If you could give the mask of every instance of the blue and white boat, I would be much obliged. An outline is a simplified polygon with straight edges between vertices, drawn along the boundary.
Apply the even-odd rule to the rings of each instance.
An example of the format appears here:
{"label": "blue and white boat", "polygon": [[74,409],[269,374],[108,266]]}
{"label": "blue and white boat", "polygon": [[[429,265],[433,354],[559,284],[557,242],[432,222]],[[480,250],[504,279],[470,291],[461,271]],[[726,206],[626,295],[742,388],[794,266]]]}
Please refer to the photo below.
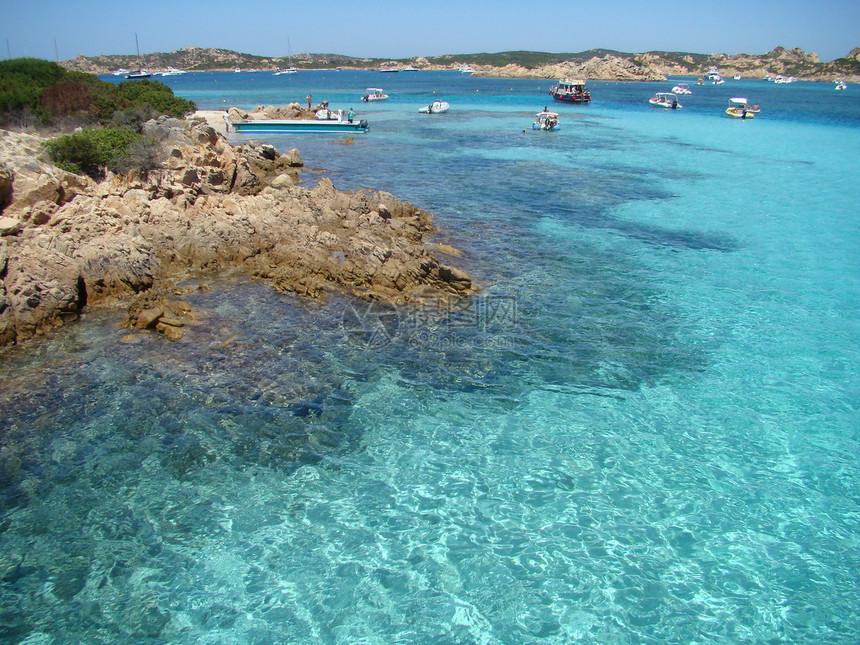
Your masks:
{"label": "blue and white boat", "polygon": [[560,129],[559,117],[558,113],[551,112],[546,110],[536,114],[536,118],[532,125],[534,130],[539,130],[554,131]]}
{"label": "blue and white boat", "polygon": [[335,119],[326,118],[306,119],[247,119],[233,122],[224,114],[228,132],[232,129],[234,132],[241,133],[283,132],[288,133],[365,133],[369,127],[367,120],[350,120],[344,117],[343,110],[339,110]]}

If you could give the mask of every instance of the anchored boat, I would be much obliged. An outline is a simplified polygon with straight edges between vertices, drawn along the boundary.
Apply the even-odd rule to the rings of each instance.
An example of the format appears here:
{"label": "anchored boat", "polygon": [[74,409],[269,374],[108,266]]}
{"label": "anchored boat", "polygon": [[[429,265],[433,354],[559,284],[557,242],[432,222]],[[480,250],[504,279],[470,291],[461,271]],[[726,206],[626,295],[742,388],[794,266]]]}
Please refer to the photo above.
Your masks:
{"label": "anchored boat", "polygon": [[656,93],[653,97],[649,99],[649,104],[659,107],[673,109],[677,109],[682,107],[674,94],[670,92],[664,93]]}
{"label": "anchored boat", "polygon": [[550,131],[559,130],[561,127],[558,120],[559,116],[557,113],[547,111],[543,111],[537,114],[532,126],[534,130],[545,130]]}
{"label": "anchored boat", "polygon": [[234,122],[229,119],[228,115],[224,115],[228,132],[232,128],[236,133],[263,132],[309,133],[365,133],[369,127],[367,120],[350,120],[344,117],[343,110],[338,110],[337,118],[313,119],[285,119],[281,120],[267,119],[248,119]]}
{"label": "anchored boat", "polygon": [[585,86],[585,80],[559,80],[557,84],[550,88],[549,93],[556,101],[576,103],[585,103],[590,102],[591,98],[589,90]]}
{"label": "anchored boat", "polygon": [[419,113],[435,114],[447,112],[449,108],[449,102],[437,100],[426,106],[419,108]]}
{"label": "anchored boat", "polygon": [[750,106],[746,98],[740,97],[729,98],[729,105],[726,111],[727,115],[734,118],[746,119],[750,119],[754,118],[756,114],[760,112],[758,104]]}
{"label": "anchored boat", "polygon": [[382,88],[367,88],[366,94],[361,97],[361,100],[366,102],[386,100],[390,97],[383,92]]}

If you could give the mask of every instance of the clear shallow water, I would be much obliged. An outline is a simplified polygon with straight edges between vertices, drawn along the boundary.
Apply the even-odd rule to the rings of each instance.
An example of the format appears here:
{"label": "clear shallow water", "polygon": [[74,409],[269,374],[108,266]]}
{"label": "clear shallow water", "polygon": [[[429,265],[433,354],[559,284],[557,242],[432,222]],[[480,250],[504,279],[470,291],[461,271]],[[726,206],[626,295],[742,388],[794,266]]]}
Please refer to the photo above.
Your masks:
{"label": "clear shallow water", "polygon": [[[522,133],[546,101],[546,82],[473,79],[456,74],[308,72],[290,78],[243,74],[193,75],[164,79],[203,109],[328,98],[333,107],[356,107],[372,129],[349,146],[310,136],[270,136],[279,149],[299,148],[307,166],[329,176],[340,189],[383,188],[437,213],[441,240],[465,249],[461,262],[485,288],[466,311],[382,311],[335,296],[320,305],[277,293],[241,277],[215,279],[212,291],[187,297],[206,322],[175,345],[150,336],[133,345],[120,343],[119,312],[98,311],[48,339],[4,353],[0,371],[0,640],[18,643],[122,643],[427,642],[474,643],[855,642],[860,631],[858,473],[860,294],[856,174],[860,163],[860,95],[821,84],[772,85],[752,80],[694,89],[679,113],[650,109],[646,98],[669,84],[591,83],[596,101],[588,106],[560,106],[562,131]],[[762,118],[741,123],[722,116],[727,97],[740,94],[763,106]],[[361,105],[356,98],[369,86],[383,86],[393,97],[383,104]],[[417,115],[435,91],[453,106],[446,115]]]}

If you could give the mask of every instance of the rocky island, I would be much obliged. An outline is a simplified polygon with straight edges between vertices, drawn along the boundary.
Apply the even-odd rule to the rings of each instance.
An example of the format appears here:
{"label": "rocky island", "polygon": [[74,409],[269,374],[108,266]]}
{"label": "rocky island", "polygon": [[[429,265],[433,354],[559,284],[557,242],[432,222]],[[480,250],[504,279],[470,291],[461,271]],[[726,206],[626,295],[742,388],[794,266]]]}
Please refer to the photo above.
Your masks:
{"label": "rocky island", "polygon": [[315,298],[332,290],[399,304],[434,294],[465,295],[476,290],[466,272],[440,261],[430,251],[429,241],[435,230],[430,213],[384,192],[340,192],[325,177],[313,188],[298,186],[302,162],[296,149],[282,154],[270,145],[247,143],[235,147],[201,117],[185,121],[163,116],[144,125],[144,134],[161,140],[166,157],[159,169],[146,173],[110,174],[100,182],[59,169],[44,155],[44,139],[33,135],[0,130],[0,346],[19,343],[76,319],[86,305],[132,304],[126,326],[156,328],[170,338],[182,337],[184,306],[166,298],[177,279],[190,273],[237,267],[279,289]]}
{"label": "rocky island", "polygon": [[431,71],[454,70],[468,64],[478,76],[514,78],[557,79],[565,77],[617,81],[663,81],[668,76],[702,76],[713,66],[718,66],[725,77],[740,74],[747,78],[765,78],[768,74],[793,76],[800,80],[831,81],[840,78],[852,83],[860,82],[860,48],[855,48],[845,56],[829,62],[822,62],[814,52],[808,53],[801,49],[778,47],[762,54],[693,53],[662,51],[632,53],[606,49],[595,49],[577,53],[555,53],[524,51],[386,59],[357,58],[333,54],[299,54],[294,61],[284,58],[256,56],[223,49],[187,47],[173,52],[144,54],[140,59],[127,55],[80,56],[60,63],[66,69],[103,75],[122,67],[130,68],[142,65],[153,71],[171,66],[190,71],[222,71],[245,70],[272,71],[293,63],[300,69],[383,69],[395,70],[408,68]]}

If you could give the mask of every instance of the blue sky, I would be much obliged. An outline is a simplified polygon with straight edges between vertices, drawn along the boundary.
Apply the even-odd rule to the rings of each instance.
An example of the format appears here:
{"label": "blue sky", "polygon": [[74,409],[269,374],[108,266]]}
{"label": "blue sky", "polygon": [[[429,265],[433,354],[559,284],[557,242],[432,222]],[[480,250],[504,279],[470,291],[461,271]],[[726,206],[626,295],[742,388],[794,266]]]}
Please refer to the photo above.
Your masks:
{"label": "blue sky", "polygon": [[284,56],[291,51],[397,58],[524,49],[554,52],[577,52],[598,47],[631,52],[662,50],[702,53],[764,53],[779,45],[813,51],[824,61],[843,56],[860,43],[860,0],[754,0],[707,3],[696,1],[615,1],[543,0],[538,2],[446,0],[267,0],[210,0],[202,2],[152,0],[148,2],[49,0],[0,0],[0,58],[30,56],[55,60],[55,46],[61,60],[81,54],[135,54],[135,33],[142,53],[175,50],[185,46],[217,47],[266,56]]}

